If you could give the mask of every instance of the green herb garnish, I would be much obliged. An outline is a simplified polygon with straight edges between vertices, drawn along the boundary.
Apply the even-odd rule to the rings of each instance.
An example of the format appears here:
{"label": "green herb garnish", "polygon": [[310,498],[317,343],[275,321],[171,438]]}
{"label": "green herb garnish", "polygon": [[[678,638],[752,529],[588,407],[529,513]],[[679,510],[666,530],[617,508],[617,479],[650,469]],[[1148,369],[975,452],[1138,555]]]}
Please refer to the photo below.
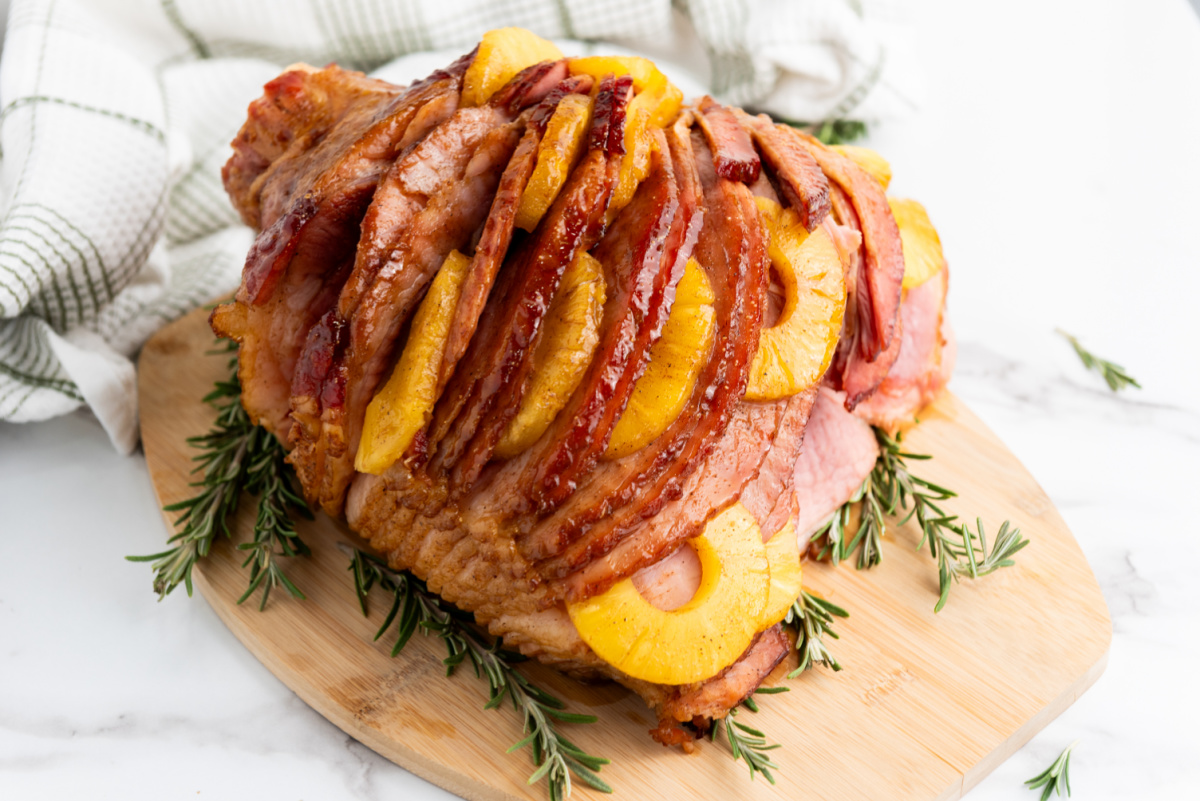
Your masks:
{"label": "green herb garnish", "polygon": [[823,637],[827,634],[834,639],[841,639],[831,628],[834,617],[848,618],[848,611],[803,589],[800,595],[793,603],[784,620],[785,624],[795,626],[797,630],[796,648],[800,655],[799,666],[788,674],[788,678],[794,678],[815,665],[820,664],[839,672],[842,667],[825,646]]}
{"label": "green herb garnish", "polygon": [[523,715],[523,738],[508,749],[509,753],[530,746],[536,769],[528,779],[529,785],[546,778],[551,801],[560,801],[571,794],[571,772],[586,784],[602,792],[611,793],[613,789],[596,774],[610,760],[588,754],[558,732],[557,723],[594,723],[596,716],[568,713],[562,701],[534,685],[513,666],[524,657],[500,648],[499,639],[491,643],[470,625],[471,616],[444,601],[417,578],[406,572],[392,570],[379,558],[361,550],[340,546],[352,555],[349,568],[353,573],[356,593],[364,615],[368,613],[367,599],[370,589],[376,585],[392,596],[391,607],[375,636],[376,641],[395,624],[395,640],[390,653],[396,657],[417,630],[440,637],[448,650],[443,662],[449,677],[462,662],[469,660],[476,675],[488,681],[489,697],[484,709],[498,708],[507,696],[515,710]]}
{"label": "green herb garnish", "polygon": [[[776,782],[770,770],[779,770],[779,766],[770,759],[766,752],[780,748],[780,744],[768,744],[763,732],[734,720],[738,710],[735,708],[728,711],[727,718],[715,720],[709,732],[710,741],[715,741],[719,731],[723,726],[733,758],[747,763],[752,781],[760,772],[772,786]],[[750,711],[758,711],[755,706]]]}
{"label": "green herb garnish", "polygon": [[[958,495],[953,491],[912,474],[906,460],[930,460],[932,456],[902,451],[902,434],[892,437],[880,428],[874,428],[880,453],[870,475],[855,493],[813,537],[819,559],[829,559],[834,565],[858,551],[857,568],[874,567],[882,561],[882,540],[885,530],[885,517],[901,517],[896,525],[903,525],[914,516],[923,534],[918,549],[928,544],[931,556],[937,560],[939,573],[939,598],[934,611],[940,612],[948,599],[951,586],[963,577],[978,578],[1014,564],[1012,557],[1029,543],[1007,519],[1002,523],[990,551],[982,522],[978,517],[976,531],[972,531],[955,516],[946,514],[939,504]],[[847,543],[845,534],[854,504],[861,504],[861,521],[855,534]]]}
{"label": "green herb garnish", "polygon": [[[294,512],[311,519],[312,515],[293,486],[293,474],[285,462],[286,450],[272,434],[251,422],[240,402],[241,387],[236,374],[236,355],[229,361],[230,378],[217,381],[213,390],[202,399],[217,409],[217,418],[208,434],[187,439],[189,444],[200,451],[194,471],[202,476],[190,485],[200,490],[193,497],[164,507],[165,511],[181,513],[173,525],[180,530],[167,541],[176,547],[155,554],[125,557],[132,562],[151,562],[155,575],[153,586],[161,601],[183,582],[189,596],[193,595],[192,570],[198,560],[207,556],[218,533],[232,539],[229,524],[238,507],[243,491],[260,496],[252,541],[238,547],[250,552],[242,566],[250,566],[249,585],[237,603],[242,603],[261,587],[262,591],[260,609],[265,608],[271,589],[281,584],[292,596],[303,599],[304,595],[285,575],[277,559],[310,552],[296,532],[290,516]],[[232,342],[224,352],[237,352]]]}
{"label": "green herb garnish", "polygon": [[1044,787],[1041,797],[1041,801],[1047,801],[1054,791],[1061,797],[1065,788],[1067,797],[1071,796],[1069,777],[1069,771],[1070,759],[1073,748],[1078,744],[1078,739],[1062,751],[1050,767],[1035,777],[1024,782],[1030,788],[1035,790],[1040,787]]}
{"label": "green herb garnish", "polygon": [[1141,389],[1141,385],[1119,365],[1095,356],[1081,345],[1077,338],[1060,329],[1056,329],[1057,333],[1069,342],[1085,367],[1101,374],[1111,391],[1116,392],[1129,386]]}

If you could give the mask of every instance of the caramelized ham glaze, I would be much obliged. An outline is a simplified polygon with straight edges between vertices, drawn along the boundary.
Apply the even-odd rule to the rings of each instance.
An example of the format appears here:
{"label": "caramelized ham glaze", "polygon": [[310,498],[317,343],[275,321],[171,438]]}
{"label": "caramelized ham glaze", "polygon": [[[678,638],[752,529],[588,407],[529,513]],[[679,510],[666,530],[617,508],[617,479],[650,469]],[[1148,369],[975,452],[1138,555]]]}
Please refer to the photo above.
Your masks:
{"label": "caramelized ham glaze", "polygon": [[899,351],[899,315],[904,264],[898,229],[883,191],[878,182],[849,159],[810,136],[790,127],[776,125],[777,129],[792,137],[808,151],[831,182],[831,202],[840,222],[860,231],[862,238],[859,267],[849,288],[854,315],[847,314],[849,331],[840,344],[835,374],[847,396],[845,402],[848,410],[869,397],[886,375]]}
{"label": "caramelized ham glaze", "polygon": [[447,70],[441,70],[404,90],[337,68],[291,70],[265,87],[264,96],[251,105],[249,118],[234,143],[234,155],[222,170],[226,188],[244,220],[263,229],[249,252],[236,301],[213,311],[213,330],[240,343],[239,375],[243,382],[243,404],[252,418],[286,441],[292,424],[280,400],[291,395],[291,384],[309,329],[330,307],[352,262],[358,226],[381,173],[388,168],[415,115],[444,96],[456,97],[467,62],[466,57]]}
{"label": "caramelized ham glaze", "polygon": [[340,515],[347,487],[354,476],[353,464],[366,406],[392,363],[396,339],[449,251],[464,247],[474,231],[483,224],[502,174],[521,136],[521,123],[516,118],[523,107],[538,103],[566,76],[564,62],[545,62],[522,71],[485,106],[459,109],[395,161],[382,181],[363,222],[354,269],[338,297],[337,313],[327,321],[333,335],[319,338],[319,343],[333,342],[329,359],[313,359],[316,376],[306,376],[290,400],[298,425],[292,429],[292,461],[301,473],[311,474],[302,482],[309,497],[331,514]]}
{"label": "caramelized ham glaze", "polygon": [[436,411],[430,446],[440,448],[430,467],[431,471],[452,470],[451,485],[458,490],[472,486],[520,404],[530,373],[544,317],[565,269],[578,254],[592,249],[601,235],[608,203],[617,180],[622,153],[608,150],[611,107],[626,104],[630,83],[605,78],[599,86],[593,129],[592,143],[600,146],[589,150],[531,237],[526,240],[505,269],[501,292],[485,311],[471,346]]}
{"label": "caramelized ham glaze", "polygon": [[[609,224],[609,202],[621,178],[631,78],[568,76],[565,60],[528,67],[480,107],[460,108],[461,82],[473,53],[405,89],[337,69],[294,68],[272,82],[253,104],[223,175],[233,203],[247,223],[260,228],[236,301],[213,313],[214,330],[239,340],[244,406],[286,442],[307,497],[350,523],[395,568],[409,570],[511,647],[573,675],[617,680],[642,695],[658,714],[655,740],[685,747],[756,688],[792,647],[779,625],[762,630],[740,658],[708,680],[685,686],[650,685],[622,673],[593,654],[571,622],[566,604],[593,596],[632,576],[651,603],[684,604],[698,586],[698,563],[688,545],[718,513],[739,501],[755,516],[765,540],[793,519],[801,536],[853,492],[874,460],[874,433],[848,407],[875,423],[897,421],[941,388],[950,359],[943,320],[944,272],[899,300],[903,263],[896,226],[879,186],[849,160],[795,131],[704,98],[665,128],[652,127],[649,172]],[[768,306],[770,267],[756,194],[794,209],[809,232],[825,225],[845,263],[853,307],[828,381],[850,397],[816,386],[790,397],[752,403],[743,398]],[[435,370],[439,395],[429,425],[381,476],[356,474],[353,465],[366,407],[402,352],[410,318],[452,248],[471,260]],[[546,314],[569,263],[583,251],[601,263],[607,284],[597,347],[567,403],[538,441],[511,460],[495,460],[494,448],[525,397]],[[663,330],[689,257],[703,268],[714,293],[714,342],[683,410],[654,441],[621,459],[604,460],[608,442]],[[513,225],[549,119],[564,96],[590,92],[595,99],[585,150],[535,231],[516,233]]]}

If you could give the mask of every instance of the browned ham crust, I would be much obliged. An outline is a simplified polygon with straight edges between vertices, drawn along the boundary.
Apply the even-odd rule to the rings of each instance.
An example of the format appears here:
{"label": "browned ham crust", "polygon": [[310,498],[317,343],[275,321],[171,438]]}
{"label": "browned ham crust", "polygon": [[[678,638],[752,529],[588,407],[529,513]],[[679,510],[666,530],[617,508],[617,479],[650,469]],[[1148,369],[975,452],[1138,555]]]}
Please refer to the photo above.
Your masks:
{"label": "browned ham crust", "polygon": [[[663,129],[651,127],[650,171],[615,217],[607,208],[620,179],[632,78],[568,76],[566,62],[543,62],[520,73],[481,107],[460,108],[461,79],[474,54],[404,89],[338,69],[294,68],[270,83],[252,105],[223,177],[242,219],[259,229],[236,301],[213,312],[213,330],[239,340],[244,406],[286,442],[307,497],[348,522],[397,568],[411,571],[514,648],[574,675],[613,678],[640,693],[660,716],[655,739],[685,746],[756,688],[791,648],[779,625],[761,632],[740,658],[716,676],[689,686],[657,686],[633,679],[597,658],[572,625],[566,605],[595,595],[676,553],[718,513],[740,500],[767,536],[831,499],[804,491],[824,485],[811,471],[859,469],[864,449],[839,450],[846,423],[866,427],[836,405],[841,397],[815,386],[791,397],[758,403],[743,399],[768,307],[769,258],[755,195],[770,197],[795,210],[808,230],[825,225],[848,266],[853,306],[830,380],[847,391],[849,408],[885,385],[877,400],[860,408],[884,416],[937,382],[923,369],[939,351],[944,275],[909,297],[902,348],[899,290],[903,269],[898,233],[879,186],[850,161],[794,130],[705,99]],[[404,349],[406,326],[451,249],[471,259],[437,369],[438,399],[428,428],[417,435],[407,453],[380,476],[357,474],[353,466],[367,406]],[[604,268],[606,295],[597,346],[570,399],[539,440],[512,460],[497,460],[493,451],[528,390],[544,319],[568,265],[580,252],[590,252]],[[713,288],[714,345],[683,410],[653,442],[617,460],[601,458],[674,304],[677,284],[694,256]],[[513,230],[521,198],[534,170],[547,121],[565,96],[590,92],[595,98],[586,149],[537,227],[529,234]],[[824,436],[805,437],[815,402]]]}

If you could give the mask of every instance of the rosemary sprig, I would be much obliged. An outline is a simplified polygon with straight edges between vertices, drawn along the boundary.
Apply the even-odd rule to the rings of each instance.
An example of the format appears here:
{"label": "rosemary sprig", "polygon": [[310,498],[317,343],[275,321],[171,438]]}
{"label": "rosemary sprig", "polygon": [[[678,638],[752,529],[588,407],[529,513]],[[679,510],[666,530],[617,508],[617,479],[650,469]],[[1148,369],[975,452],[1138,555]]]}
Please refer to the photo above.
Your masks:
{"label": "rosemary sprig", "polygon": [[[161,601],[183,582],[189,597],[193,594],[192,569],[199,560],[207,557],[218,533],[232,539],[229,521],[236,512],[243,490],[260,496],[252,541],[238,547],[251,552],[242,566],[250,566],[249,587],[237,603],[241,603],[262,587],[260,609],[265,608],[271,589],[281,584],[295,597],[304,598],[303,594],[284,574],[276,558],[309,553],[308,548],[297,535],[290,516],[293,511],[311,519],[311,514],[295,490],[283,447],[271,433],[251,423],[240,402],[241,387],[236,375],[236,355],[229,362],[230,377],[219,381],[202,400],[216,408],[217,418],[208,434],[189,438],[187,443],[201,452],[193,458],[197,465],[193,472],[202,474],[190,485],[199,489],[195,496],[164,507],[165,511],[180,512],[174,524],[179,531],[168,540],[175,547],[150,555],[125,557],[132,562],[151,562],[155,575],[153,586]],[[232,343],[222,352],[236,352],[236,346]]]}
{"label": "rosemary sprig", "polygon": [[529,785],[546,778],[551,801],[561,801],[571,793],[571,773],[591,787],[609,794],[613,789],[596,774],[609,760],[586,753],[558,731],[557,723],[594,723],[596,716],[568,713],[562,701],[534,685],[513,667],[524,657],[501,649],[498,640],[491,643],[469,624],[470,616],[445,602],[421,581],[408,573],[391,570],[381,559],[361,550],[340,546],[352,555],[349,569],[353,572],[356,593],[364,615],[368,613],[367,600],[370,589],[376,585],[392,595],[392,606],[375,636],[376,641],[395,623],[396,640],[390,653],[396,657],[417,630],[440,637],[448,650],[444,662],[448,677],[463,662],[469,660],[477,676],[488,681],[489,697],[484,709],[495,709],[507,698],[523,717],[523,738],[508,749],[508,753],[530,746],[536,769],[528,779]]}
{"label": "rosemary sprig", "polygon": [[892,517],[907,512],[897,525],[903,525],[915,516],[923,535],[918,550],[928,544],[931,556],[937,560],[939,575],[939,598],[934,611],[939,613],[948,599],[951,586],[963,577],[978,578],[1014,564],[1012,557],[1029,543],[1008,520],[1003,521],[990,552],[981,519],[977,518],[977,532],[973,532],[954,515],[948,515],[939,504],[957,495],[953,491],[913,475],[908,469],[906,460],[928,460],[931,456],[904,452],[901,446],[901,433],[894,438],[876,427],[875,432],[880,448],[880,455],[872,474],[872,482],[884,513]]}
{"label": "rosemary sprig", "polygon": [[742,705],[755,714],[759,711],[757,703],[754,699],[752,695],[768,695],[781,693],[790,691],[790,687],[780,685],[771,687],[760,687],[754,690],[751,695],[742,700]]}
{"label": "rosemary sprig", "polygon": [[[262,586],[260,610],[265,609],[271,589],[282,584],[293,597],[304,599],[304,595],[280,568],[277,556],[310,555],[310,549],[298,536],[291,518],[293,510],[311,520],[312,515],[304,501],[293,486],[291,469],[285,462],[286,453],[277,439],[263,428],[254,426],[249,453],[258,455],[247,465],[244,488],[250,494],[259,496],[253,539],[237,547],[249,552],[242,567],[250,566],[250,579],[246,591],[238,600],[239,605]],[[254,437],[265,442],[255,442]]]}
{"label": "rosemary sprig", "polygon": [[1055,329],[1057,333],[1068,341],[1086,368],[1097,371],[1101,374],[1111,391],[1116,392],[1129,386],[1141,389],[1141,385],[1119,365],[1096,356],[1084,348],[1076,337],[1060,329]]}
{"label": "rosemary sprig", "polygon": [[840,119],[831,119],[820,122],[810,122],[794,120],[773,115],[775,121],[803,130],[826,145],[836,145],[847,144],[865,137],[868,131],[866,123],[859,121]]}
{"label": "rosemary sprig", "polygon": [[[858,551],[857,569],[866,569],[882,563],[882,539],[885,531],[884,510],[879,498],[879,484],[882,480],[881,468],[878,460],[876,466],[852,496],[837,510],[826,524],[813,535],[813,542],[821,548],[816,558],[823,560],[827,559],[835,566]],[[859,525],[853,537],[847,542],[845,533],[851,519],[852,508],[857,504],[861,504]]]}
{"label": "rosemary sprig", "polygon": [[843,669],[827,648],[822,637],[827,634],[834,639],[841,639],[832,629],[833,617],[848,618],[848,611],[803,589],[800,595],[789,610],[784,620],[785,624],[793,625],[797,628],[796,648],[800,655],[799,666],[788,674],[788,678],[794,678],[815,665],[822,664],[836,672]]}
{"label": "rosemary sprig", "polygon": [[1044,771],[1035,777],[1024,782],[1030,789],[1035,789],[1045,786],[1041,796],[1041,801],[1047,801],[1054,791],[1061,797],[1065,788],[1067,797],[1071,796],[1069,777],[1069,769],[1071,753],[1079,741],[1077,740],[1063,750],[1056,760]]}
{"label": "rosemary sprig", "polygon": [[[742,760],[747,764],[752,781],[759,772],[774,786],[775,780],[770,770],[780,770],[779,766],[770,759],[766,752],[779,748],[781,744],[768,744],[763,732],[734,720],[738,711],[735,707],[729,711],[726,718],[715,720],[709,732],[710,741],[715,741],[719,731],[723,726],[732,756],[737,760]],[[756,707],[750,711],[757,711]]]}
{"label": "rosemary sprig", "polygon": [[827,120],[820,124],[813,134],[815,138],[828,145],[848,144],[864,137],[867,132],[867,126],[863,121],[844,120]]}

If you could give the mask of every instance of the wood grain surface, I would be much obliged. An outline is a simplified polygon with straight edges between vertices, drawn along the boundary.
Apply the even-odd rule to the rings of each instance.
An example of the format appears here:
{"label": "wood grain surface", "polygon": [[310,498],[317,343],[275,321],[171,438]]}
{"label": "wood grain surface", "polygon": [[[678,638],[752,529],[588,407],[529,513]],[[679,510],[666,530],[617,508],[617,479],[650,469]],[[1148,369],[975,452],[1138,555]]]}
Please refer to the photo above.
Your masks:
{"label": "wood grain surface", "polygon": [[[805,585],[850,611],[830,645],[845,669],[837,674],[819,667],[790,682],[782,665],[769,683],[787,682],[792,692],[762,698],[757,716],[745,710],[739,716],[784,746],[772,754],[780,766],[776,786],[749,777],[744,764],[731,759],[724,742],[706,743],[692,756],[658,745],[646,734],[656,721],[640,699],[615,685],[583,685],[535,664],[522,669],[578,711],[597,714],[599,724],[566,726],[566,733],[589,752],[613,759],[602,773],[619,798],[876,799],[923,801],[959,798],[1067,707],[1104,671],[1112,629],[1104,600],[1083,554],[1045,493],[999,440],[953,395],[946,393],[907,439],[908,448],[936,456],[921,466],[921,476],[954,488],[961,496],[946,505],[969,519],[981,516],[990,532],[1009,518],[1032,540],[1012,568],[955,586],[945,610],[934,616],[938,571],[927,551],[916,552],[920,534],[913,523],[888,534],[882,565],[869,571],[807,563]],[[388,655],[390,641],[371,641],[386,609],[383,595],[375,595],[369,620],[361,615],[338,541],[359,542],[344,524],[322,516],[298,527],[313,556],[291,560],[286,570],[308,598],[300,601],[277,589],[264,613],[252,602],[236,605],[248,579],[232,542],[220,541],[194,575],[201,593],[245,646],[291,689],[336,726],[397,764],[467,799],[545,799],[545,786],[525,784],[532,768],[528,752],[504,753],[522,735],[512,707],[485,712],[486,686],[467,668],[445,677],[441,641],[417,636],[395,660]],[[225,371],[227,356],[206,355],[214,343],[201,309],[164,328],[142,350],[139,373],[142,437],[152,481],[162,505],[187,497],[193,454],[184,439],[207,431],[215,414],[199,400]],[[248,540],[256,508],[246,501],[238,512],[235,537]],[[576,784],[575,799],[604,797]]]}

